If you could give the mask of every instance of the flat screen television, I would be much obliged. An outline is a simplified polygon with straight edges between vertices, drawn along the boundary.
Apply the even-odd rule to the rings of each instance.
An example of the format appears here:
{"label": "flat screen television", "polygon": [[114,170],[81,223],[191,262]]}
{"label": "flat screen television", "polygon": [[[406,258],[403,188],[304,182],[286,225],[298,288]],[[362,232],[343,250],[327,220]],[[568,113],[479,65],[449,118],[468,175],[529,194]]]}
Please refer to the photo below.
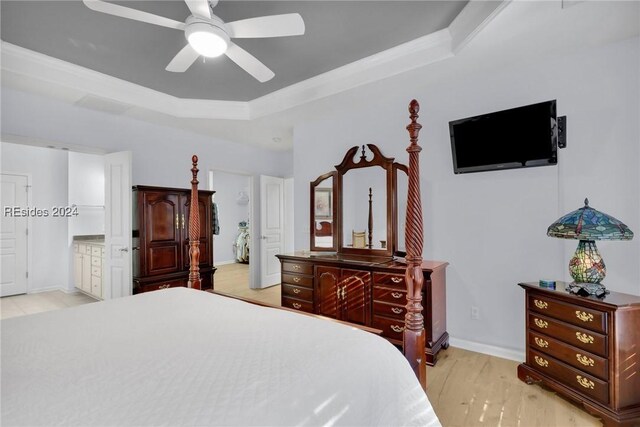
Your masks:
{"label": "flat screen television", "polygon": [[454,171],[455,174],[474,172],[551,165],[557,164],[557,137],[558,133],[556,111],[556,100],[544,102],[452,121],[449,124]]}

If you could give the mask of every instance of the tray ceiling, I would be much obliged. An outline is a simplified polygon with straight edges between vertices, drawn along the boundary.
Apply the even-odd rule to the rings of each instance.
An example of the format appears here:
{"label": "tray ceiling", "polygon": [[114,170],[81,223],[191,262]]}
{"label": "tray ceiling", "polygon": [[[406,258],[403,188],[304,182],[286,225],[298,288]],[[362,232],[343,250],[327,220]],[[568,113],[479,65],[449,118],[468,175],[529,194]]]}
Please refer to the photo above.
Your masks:
{"label": "tray ceiling", "polygon": [[[199,59],[186,73],[172,73],[164,70],[166,66],[186,42],[183,32],[91,11],[80,1],[26,1],[2,0],[1,5],[1,37],[3,41],[148,88],[180,98],[234,101],[249,101],[393,47],[448,27],[468,1],[221,1],[213,10],[222,20],[229,21],[260,16],[296,12],[301,14],[306,24],[306,33],[302,36],[263,39],[237,39],[236,43],[251,53],[275,72],[275,78],[265,83],[260,83],[224,56],[205,60]],[[116,3],[183,22],[190,13],[184,1],[128,1]]]}

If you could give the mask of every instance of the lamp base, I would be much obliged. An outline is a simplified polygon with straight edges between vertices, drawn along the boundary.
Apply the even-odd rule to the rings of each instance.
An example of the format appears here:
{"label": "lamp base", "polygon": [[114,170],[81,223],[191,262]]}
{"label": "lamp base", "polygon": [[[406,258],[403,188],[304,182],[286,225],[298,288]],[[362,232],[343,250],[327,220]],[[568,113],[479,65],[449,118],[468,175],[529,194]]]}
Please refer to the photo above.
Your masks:
{"label": "lamp base", "polygon": [[582,296],[588,296],[592,295],[600,298],[604,297],[608,293],[609,293],[603,285],[598,283],[583,283],[571,282],[566,285],[565,290],[571,293],[576,294]]}

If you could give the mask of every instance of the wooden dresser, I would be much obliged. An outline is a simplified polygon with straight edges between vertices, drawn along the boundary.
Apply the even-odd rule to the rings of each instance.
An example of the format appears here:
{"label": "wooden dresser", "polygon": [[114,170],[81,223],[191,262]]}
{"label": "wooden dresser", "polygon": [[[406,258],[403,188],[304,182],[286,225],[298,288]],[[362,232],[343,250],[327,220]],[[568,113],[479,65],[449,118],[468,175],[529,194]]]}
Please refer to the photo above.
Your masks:
{"label": "wooden dresser", "polygon": [[[188,222],[190,206],[190,190],[147,186],[133,186],[133,294],[171,287],[187,287],[189,269],[189,249]],[[201,289],[213,289],[213,277],[215,270],[213,266],[212,219],[212,191],[199,190],[198,194],[200,226],[200,263]]]}
{"label": "wooden dresser", "polygon": [[[375,328],[383,331],[381,335],[397,346],[402,344],[407,299],[405,277],[406,264],[386,258],[358,257],[351,255],[329,254],[301,253],[277,255],[281,262],[282,272],[282,306]],[[449,336],[446,330],[446,262],[423,261],[424,286],[422,303],[426,336],[425,352],[427,364],[435,365],[437,354],[441,348],[447,348]]]}
{"label": "wooden dresser", "polygon": [[565,283],[558,281],[556,290],[542,288],[536,283],[520,283],[525,290],[527,341],[526,362],[518,366],[518,377],[528,383],[540,382],[567,398],[581,404],[589,412],[602,418],[606,425],[640,426],[640,297],[613,292],[602,298],[576,296],[564,290]]}

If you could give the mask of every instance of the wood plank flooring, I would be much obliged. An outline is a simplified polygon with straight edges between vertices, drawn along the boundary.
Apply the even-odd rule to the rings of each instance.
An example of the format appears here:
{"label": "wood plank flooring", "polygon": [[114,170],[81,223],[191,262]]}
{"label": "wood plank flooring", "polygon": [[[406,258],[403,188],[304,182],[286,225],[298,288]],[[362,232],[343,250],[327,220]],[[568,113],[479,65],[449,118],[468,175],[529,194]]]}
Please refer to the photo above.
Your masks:
{"label": "wood plank flooring", "polygon": [[253,289],[249,288],[249,264],[233,263],[218,266],[214,278],[214,289],[223,292],[258,301],[272,305],[281,306],[280,293],[281,285],[277,285],[262,289]]}
{"label": "wood plank flooring", "polygon": [[[427,367],[428,396],[443,426],[454,427],[492,426],[499,427],[598,427],[602,425],[599,420],[555,394],[536,385],[528,385],[518,380],[516,372],[517,362],[451,347],[440,353],[436,367]],[[81,293],[69,294],[59,291],[0,298],[1,318],[6,318],[64,308],[97,301]],[[238,295],[278,305],[280,301],[280,286],[259,290],[248,289],[248,265],[230,264],[219,267],[215,277],[215,288],[224,292],[232,292]]]}
{"label": "wood plank flooring", "polygon": [[528,385],[517,378],[516,370],[518,362],[451,347],[439,353],[439,359],[435,367],[427,367],[427,394],[443,426],[448,427],[494,426],[499,427],[597,427],[603,425],[600,421],[578,407],[558,396],[553,392],[545,390],[537,385]]}

